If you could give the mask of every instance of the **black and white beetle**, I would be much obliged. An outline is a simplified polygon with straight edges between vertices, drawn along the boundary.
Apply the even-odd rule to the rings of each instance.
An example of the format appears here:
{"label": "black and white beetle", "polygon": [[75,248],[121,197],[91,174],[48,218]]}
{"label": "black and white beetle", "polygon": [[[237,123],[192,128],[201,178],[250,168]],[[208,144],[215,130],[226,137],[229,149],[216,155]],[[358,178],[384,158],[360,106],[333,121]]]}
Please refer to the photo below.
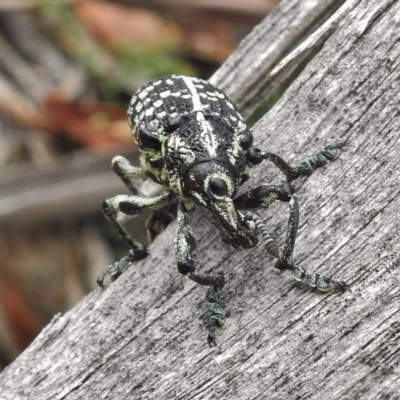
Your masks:
{"label": "black and white beetle", "polygon": [[[266,240],[266,250],[278,259],[275,267],[289,270],[295,278],[322,291],[343,291],[347,284],[309,272],[294,263],[292,259],[299,218],[297,198],[290,182],[302,175],[309,175],[315,169],[338,157],[340,145],[326,148],[293,169],[276,154],[262,151],[253,146],[253,136],[234,105],[224,93],[208,82],[197,78],[174,75],[148,83],[136,92],[129,105],[128,116],[134,139],[139,146],[141,167],[134,167],[124,157],[116,156],[112,161],[112,168],[133,194],[129,195],[119,195],[104,201],[103,208],[105,215],[124,242],[131,248],[129,254],[105,270],[98,278],[98,285],[103,286],[107,274],[113,280],[129,267],[131,263],[147,256],[148,252],[146,247],[132,238],[116,219],[117,211],[130,215],[137,214],[146,209],[155,211],[151,224],[166,218],[165,207],[177,202],[177,232],[175,244],[178,271],[201,285],[209,286],[206,297],[209,304],[209,323],[208,344],[215,344],[215,330],[225,324],[224,312],[220,304],[220,292],[225,284],[223,274],[213,276],[196,273],[194,259],[195,241],[189,223],[189,212],[198,204],[210,211],[220,229],[223,241],[240,249],[250,248],[258,243],[260,235]],[[248,210],[261,207],[266,208],[276,200],[288,202],[290,209],[287,237],[281,250],[270,236],[260,218]],[[238,188],[249,178],[251,169],[264,160],[270,160],[285,174],[287,181],[280,185],[263,184],[237,197]],[[144,198],[129,179],[149,177],[166,188],[164,193],[152,198]]]}

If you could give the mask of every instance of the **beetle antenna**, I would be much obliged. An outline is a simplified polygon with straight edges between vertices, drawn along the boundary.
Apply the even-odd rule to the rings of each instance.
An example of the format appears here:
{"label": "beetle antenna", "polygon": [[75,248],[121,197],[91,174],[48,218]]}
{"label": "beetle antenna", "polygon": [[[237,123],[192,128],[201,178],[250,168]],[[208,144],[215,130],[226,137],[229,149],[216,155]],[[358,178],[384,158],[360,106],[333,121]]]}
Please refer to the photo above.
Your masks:
{"label": "beetle antenna", "polygon": [[264,240],[267,251],[276,258],[279,258],[279,247],[276,241],[269,233],[265,225],[259,216],[255,213],[247,212],[245,216],[245,220],[250,229],[251,228],[256,229],[262,236]]}

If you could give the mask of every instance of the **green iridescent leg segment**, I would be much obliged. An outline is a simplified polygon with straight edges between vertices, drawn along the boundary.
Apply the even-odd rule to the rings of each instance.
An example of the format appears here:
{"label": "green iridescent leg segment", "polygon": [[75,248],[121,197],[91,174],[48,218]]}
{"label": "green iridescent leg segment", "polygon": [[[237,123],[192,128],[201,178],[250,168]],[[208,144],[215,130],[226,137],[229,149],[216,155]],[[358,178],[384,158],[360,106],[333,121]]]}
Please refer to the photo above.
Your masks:
{"label": "green iridescent leg segment", "polygon": [[216,331],[224,326],[226,321],[225,314],[223,309],[220,304],[221,299],[220,290],[218,287],[210,287],[207,291],[206,298],[208,305],[208,316],[209,320],[208,323],[209,331],[207,339],[209,346],[216,345]]}
{"label": "green iridescent leg segment", "polygon": [[128,255],[120,259],[120,260],[109,266],[101,273],[97,279],[97,282],[100,287],[104,287],[104,282],[107,276],[109,276],[110,280],[113,281],[117,279],[133,262],[142,259],[136,257],[134,253],[131,250]]}
{"label": "green iridescent leg segment", "polygon": [[133,215],[138,214],[147,209],[154,210],[163,207],[171,201],[171,195],[168,191],[158,196],[151,198],[147,198],[139,196],[129,195],[119,195],[112,198],[108,199],[103,202],[103,211],[112,226],[121,238],[131,249],[129,254],[116,263],[110,266],[98,277],[97,282],[103,288],[105,277],[109,275],[111,280],[115,280],[119,275],[126,270],[133,261],[137,261],[146,257],[148,253],[147,247],[131,237],[124,227],[117,221],[117,213],[120,211],[128,215]]}
{"label": "green iridescent leg segment", "polygon": [[224,275],[220,273],[217,275],[200,274],[195,272],[195,267],[194,254],[196,246],[192,231],[189,224],[188,211],[183,204],[179,204],[177,214],[177,232],[175,240],[175,248],[178,271],[200,285],[206,286],[210,286],[207,292],[207,296],[209,316],[208,326],[209,328],[208,340],[209,345],[216,344],[215,335],[215,331],[225,323],[225,314],[220,305],[220,291],[223,287],[225,283]]}
{"label": "green iridescent leg segment", "polygon": [[335,280],[329,277],[322,276],[318,274],[309,272],[303,268],[295,265],[293,265],[290,270],[291,273],[295,279],[304,283],[308,286],[315,288],[322,292],[344,292],[348,286],[347,282]]}
{"label": "green iridescent leg segment", "polygon": [[263,158],[272,162],[286,175],[288,183],[302,176],[307,176],[311,175],[314,170],[318,168],[323,166],[330,161],[334,160],[339,157],[340,153],[340,148],[344,146],[344,143],[340,143],[334,146],[329,146],[325,147],[322,151],[315,153],[312,157],[293,168],[288,164],[279,156],[273,153],[267,152],[261,154]]}

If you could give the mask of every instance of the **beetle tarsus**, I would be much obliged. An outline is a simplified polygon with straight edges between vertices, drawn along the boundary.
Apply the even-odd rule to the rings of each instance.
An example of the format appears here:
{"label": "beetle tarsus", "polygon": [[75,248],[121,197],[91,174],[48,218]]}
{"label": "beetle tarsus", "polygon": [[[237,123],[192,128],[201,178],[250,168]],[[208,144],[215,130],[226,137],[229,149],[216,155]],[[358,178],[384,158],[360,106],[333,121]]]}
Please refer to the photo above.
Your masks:
{"label": "beetle tarsus", "polygon": [[208,321],[209,331],[207,340],[210,348],[212,344],[217,345],[216,340],[216,330],[221,328],[225,325],[226,321],[225,312],[221,306],[221,295],[220,288],[216,287],[210,287],[207,291],[206,298],[208,305]]}

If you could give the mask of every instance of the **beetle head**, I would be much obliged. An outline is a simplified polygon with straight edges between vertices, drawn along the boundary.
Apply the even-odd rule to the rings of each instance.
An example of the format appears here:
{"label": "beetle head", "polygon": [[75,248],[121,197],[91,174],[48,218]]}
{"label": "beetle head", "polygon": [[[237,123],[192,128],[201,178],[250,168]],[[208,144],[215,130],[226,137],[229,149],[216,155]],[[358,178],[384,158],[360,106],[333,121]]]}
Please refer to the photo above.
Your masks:
{"label": "beetle head", "polygon": [[256,234],[253,230],[248,227],[243,218],[237,211],[233,201],[239,185],[235,170],[228,164],[221,162],[209,160],[195,164],[187,171],[184,184],[186,194],[196,202],[209,210],[213,215],[217,221],[222,233],[223,240],[237,248],[246,248],[254,246],[258,241]]}

